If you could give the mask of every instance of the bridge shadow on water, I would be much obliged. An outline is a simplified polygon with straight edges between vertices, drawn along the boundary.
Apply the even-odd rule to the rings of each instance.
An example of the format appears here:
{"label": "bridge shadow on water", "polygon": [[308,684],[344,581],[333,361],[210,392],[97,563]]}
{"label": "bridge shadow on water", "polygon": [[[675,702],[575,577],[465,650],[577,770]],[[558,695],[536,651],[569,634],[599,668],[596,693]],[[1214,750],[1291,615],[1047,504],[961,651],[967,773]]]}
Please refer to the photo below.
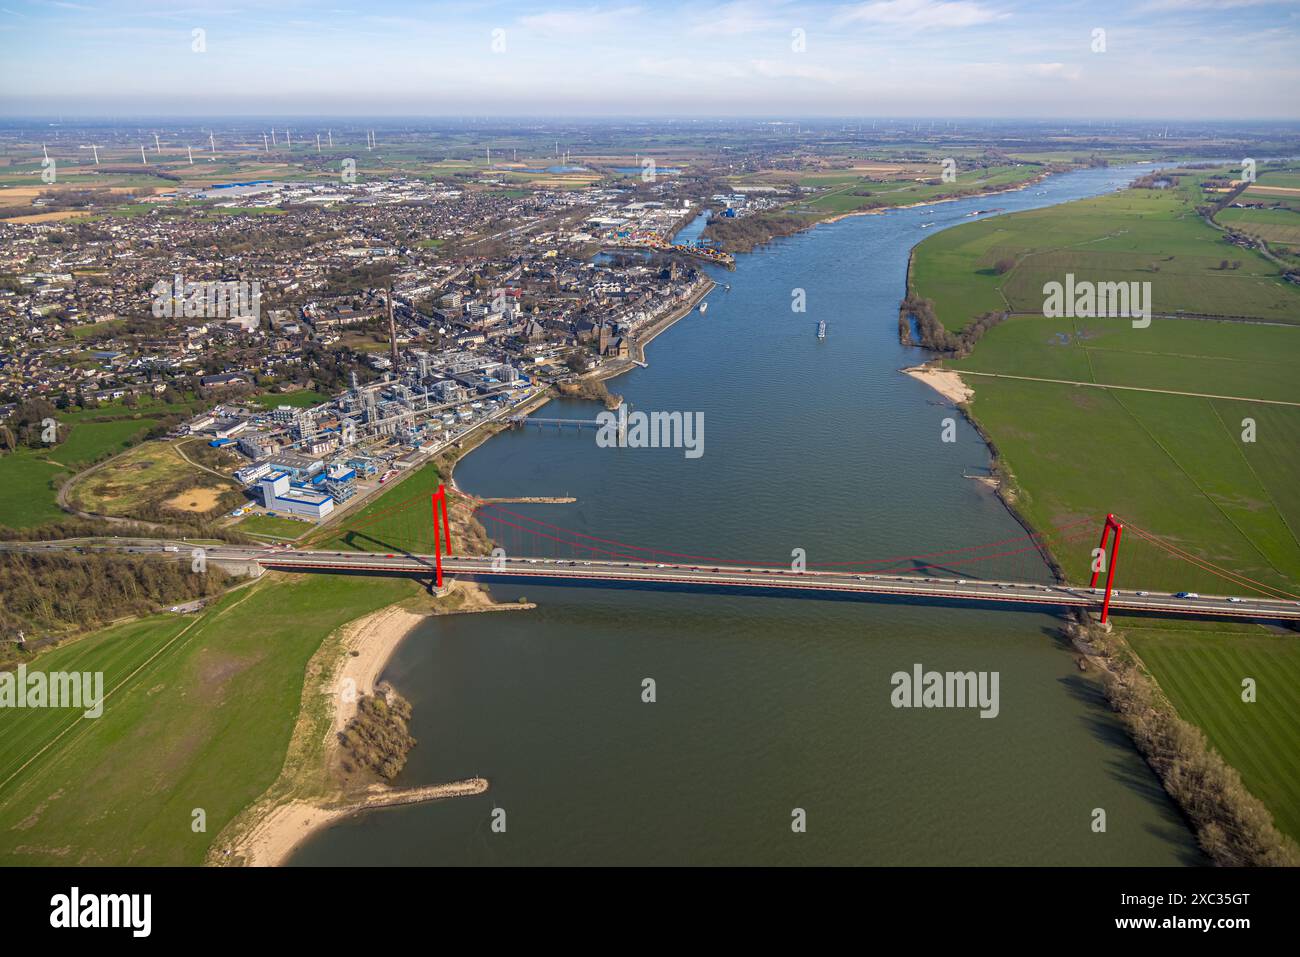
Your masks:
{"label": "bridge shadow on water", "polygon": [[[1058,680],[1066,692],[1087,707],[1080,719],[1088,731],[1105,746],[1108,757],[1104,760],[1107,772],[1146,804],[1159,808],[1160,821],[1144,825],[1147,832],[1171,844],[1179,846],[1178,855],[1184,866],[1204,866],[1210,863],[1187,833],[1195,829],[1162,786],[1157,775],[1141,755],[1119,716],[1114,713],[1102,686],[1102,678],[1094,669],[1086,673],[1071,674]],[[1041,630],[1060,647],[1078,657],[1078,652],[1063,631],[1046,627]]]}

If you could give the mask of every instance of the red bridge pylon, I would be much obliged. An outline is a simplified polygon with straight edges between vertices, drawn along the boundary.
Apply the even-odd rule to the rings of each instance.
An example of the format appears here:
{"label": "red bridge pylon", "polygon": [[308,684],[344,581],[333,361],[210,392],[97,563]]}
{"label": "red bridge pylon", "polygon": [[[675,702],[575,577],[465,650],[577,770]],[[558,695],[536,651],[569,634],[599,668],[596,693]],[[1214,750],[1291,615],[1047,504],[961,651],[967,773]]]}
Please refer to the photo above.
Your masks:
{"label": "red bridge pylon", "polygon": [[443,535],[440,535],[440,526],[445,535],[445,546],[447,556],[452,555],[451,539],[445,489],[441,483],[437,491],[431,497],[434,537],[434,548],[436,568],[436,588],[441,589],[443,582],[443,572],[441,559],[443,552]]}
{"label": "red bridge pylon", "polygon": [[[1107,573],[1104,601],[1100,620],[1102,624],[1107,623],[1113,583],[1123,526],[1112,514],[1107,514],[1098,550],[1101,554]],[[1096,588],[1101,566],[1094,560],[1092,564],[1093,570],[1089,588]],[[1114,537],[1109,558],[1105,555],[1108,538],[1112,528],[1114,532]]]}

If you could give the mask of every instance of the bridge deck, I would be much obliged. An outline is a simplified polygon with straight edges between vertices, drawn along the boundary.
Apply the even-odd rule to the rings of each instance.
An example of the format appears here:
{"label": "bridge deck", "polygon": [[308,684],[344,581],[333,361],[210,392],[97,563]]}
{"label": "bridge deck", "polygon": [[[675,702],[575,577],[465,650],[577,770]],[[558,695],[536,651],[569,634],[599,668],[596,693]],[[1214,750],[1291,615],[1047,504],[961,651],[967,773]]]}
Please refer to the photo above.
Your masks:
{"label": "bridge deck", "polygon": [[[487,581],[535,581],[562,584],[731,591],[761,591],[799,597],[919,598],[963,604],[1101,608],[1101,591],[1051,584],[931,578],[814,571],[798,573],[785,569],[513,558],[495,566],[491,559],[443,557],[443,574]],[[1300,621],[1300,603],[1258,598],[1214,596],[1181,599],[1171,595],[1120,591],[1112,595],[1111,611],[1170,616]],[[261,554],[257,560],[262,566],[283,571],[431,575],[435,557],[420,555],[324,552],[275,552]]]}

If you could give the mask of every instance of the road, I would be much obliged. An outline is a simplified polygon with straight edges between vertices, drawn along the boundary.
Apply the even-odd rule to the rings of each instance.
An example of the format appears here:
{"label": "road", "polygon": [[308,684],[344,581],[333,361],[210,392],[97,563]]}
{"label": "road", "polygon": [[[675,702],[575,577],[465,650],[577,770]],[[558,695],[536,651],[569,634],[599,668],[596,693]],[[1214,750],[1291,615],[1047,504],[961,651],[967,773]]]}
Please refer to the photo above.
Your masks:
{"label": "road", "polygon": [[[1046,584],[930,578],[913,575],[868,575],[820,571],[795,572],[788,569],[546,559],[514,559],[495,566],[490,559],[443,557],[444,574],[490,581],[539,582],[657,587],[664,586],[718,590],[783,590],[806,597],[888,596],[962,602],[1014,604],[1024,606],[1077,607],[1101,610],[1102,590]],[[1133,612],[1192,617],[1224,617],[1300,621],[1300,603],[1240,596],[1209,596],[1178,598],[1173,595],[1120,590],[1112,595],[1111,612]],[[261,566],[284,571],[325,571],[431,575],[433,556],[277,550],[256,556]]]}
{"label": "road", "polygon": [[[1103,590],[1061,585],[827,571],[795,572],[786,568],[772,568],[530,558],[513,558],[496,565],[491,558],[443,557],[444,575],[485,581],[636,588],[786,594],[790,597],[861,598],[888,598],[946,603],[1100,610]],[[295,550],[290,548],[214,545],[204,546],[208,562],[257,563],[264,568],[287,572],[404,575],[426,578],[434,575],[434,556],[426,555]],[[1112,594],[1111,611],[1173,617],[1235,618],[1277,621],[1300,621],[1300,602],[1243,596],[1201,596],[1181,598],[1171,594],[1119,589]],[[123,539],[109,542],[84,540],[36,543],[0,543],[0,550],[46,551],[78,547],[86,551],[168,554],[165,549],[178,549],[177,558],[189,562],[191,545],[161,540]]]}

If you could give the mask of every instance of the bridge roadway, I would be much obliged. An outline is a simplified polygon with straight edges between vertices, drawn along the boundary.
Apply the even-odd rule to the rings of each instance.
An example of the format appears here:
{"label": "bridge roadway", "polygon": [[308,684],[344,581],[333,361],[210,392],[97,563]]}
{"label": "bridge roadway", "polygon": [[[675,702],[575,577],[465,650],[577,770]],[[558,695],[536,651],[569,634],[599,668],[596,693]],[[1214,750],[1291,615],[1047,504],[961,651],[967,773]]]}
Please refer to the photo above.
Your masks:
{"label": "bridge roadway", "polygon": [[[443,557],[444,575],[471,578],[477,580],[591,585],[602,584],[620,587],[664,587],[687,590],[788,592],[791,597],[887,597],[1030,606],[1077,607],[1100,611],[1103,590],[1048,584],[930,578],[917,575],[889,575],[815,570],[799,573],[790,569],[538,558],[512,558],[495,568],[490,558]],[[1300,602],[1236,596],[1205,596],[1181,598],[1166,594],[1119,590],[1112,594],[1111,611],[1174,616],[1300,621]],[[284,571],[432,575],[434,556],[395,554],[273,550],[259,552],[254,559],[265,568]]]}
{"label": "bridge roadway", "polygon": [[[539,558],[512,558],[497,569],[490,558],[443,557],[444,574],[486,581],[637,588],[760,593],[805,597],[917,600],[938,603],[1084,608],[1100,612],[1103,590],[1059,585],[814,570],[798,573],[791,569]],[[406,575],[424,578],[434,575],[433,555],[295,550],[287,547],[205,546],[206,558],[212,563],[253,563],[278,571]],[[1170,617],[1234,618],[1300,622],[1300,602],[1256,597],[1203,595],[1193,598],[1124,589],[1112,593],[1111,611]],[[74,548],[92,552],[165,553],[168,549],[187,562],[192,545],[181,541],[122,538],[0,543],[0,551],[51,551]]]}

